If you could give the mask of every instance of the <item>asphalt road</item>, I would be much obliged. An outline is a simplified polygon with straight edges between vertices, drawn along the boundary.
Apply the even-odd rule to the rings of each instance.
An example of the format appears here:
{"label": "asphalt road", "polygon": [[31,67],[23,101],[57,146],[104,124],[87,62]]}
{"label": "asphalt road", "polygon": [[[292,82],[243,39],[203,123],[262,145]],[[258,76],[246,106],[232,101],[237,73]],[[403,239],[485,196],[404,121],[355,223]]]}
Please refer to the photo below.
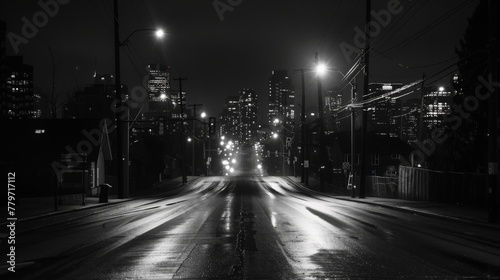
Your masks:
{"label": "asphalt road", "polygon": [[[2,267],[1,279],[249,279],[364,279],[368,278],[385,279],[471,279],[499,278],[500,274],[500,234],[490,228],[410,214],[404,212],[325,197],[306,191],[279,177],[236,176],[232,177],[205,177],[172,192],[122,203],[18,223],[16,231],[16,273],[6,272],[6,267]],[[5,252],[5,240],[2,240],[2,252]]]}

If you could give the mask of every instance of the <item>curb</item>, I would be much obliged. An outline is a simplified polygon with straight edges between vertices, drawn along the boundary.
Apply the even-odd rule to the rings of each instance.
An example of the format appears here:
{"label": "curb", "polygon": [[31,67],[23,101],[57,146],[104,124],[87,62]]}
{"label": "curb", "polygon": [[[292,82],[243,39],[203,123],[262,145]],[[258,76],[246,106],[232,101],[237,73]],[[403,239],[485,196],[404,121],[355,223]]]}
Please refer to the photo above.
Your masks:
{"label": "curb", "polygon": [[[56,211],[29,217],[16,219],[20,222],[27,222],[58,215],[81,211],[96,208],[104,207],[127,202],[146,197],[158,195],[159,194],[139,194],[133,197],[122,199],[118,201],[109,202],[105,203],[99,203],[92,205],[87,206],[83,206],[78,208],[68,210]],[[173,190],[175,190],[185,185],[185,184],[181,182],[176,184]],[[192,183],[200,178],[199,176],[187,181],[186,185]],[[0,226],[3,226],[7,224],[7,222],[1,222]]]}
{"label": "curb", "polygon": [[326,193],[322,193],[308,188],[304,186],[300,183],[293,180],[288,177],[286,177],[287,180],[296,186],[302,189],[315,194],[329,197],[329,198],[371,205],[408,213],[416,215],[434,218],[456,222],[464,223],[470,225],[491,229],[500,229],[500,225],[494,224],[490,224],[462,218],[454,217],[423,211],[391,205],[373,202],[368,201],[364,201],[361,199],[355,199],[343,197],[334,196]]}

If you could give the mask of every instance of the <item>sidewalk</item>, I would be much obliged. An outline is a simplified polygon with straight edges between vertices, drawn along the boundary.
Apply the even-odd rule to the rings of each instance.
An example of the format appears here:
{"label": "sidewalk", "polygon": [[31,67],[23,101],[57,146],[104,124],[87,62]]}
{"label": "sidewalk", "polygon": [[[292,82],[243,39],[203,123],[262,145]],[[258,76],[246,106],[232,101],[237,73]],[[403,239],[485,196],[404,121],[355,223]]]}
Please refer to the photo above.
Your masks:
{"label": "sidewalk", "polygon": [[[496,224],[488,224],[488,210],[484,208],[473,207],[464,205],[457,205],[424,201],[413,201],[398,199],[372,197],[362,198],[351,198],[350,196],[342,195],[333,195],[327,186],[327,193],[320,193],[337,199],[361,203],[370,204],[376,206],[388,208],[420,215],[433,217],[450,220],[460,221],[465,223],[469,223],[485,225],[495,227],[500,229],[500,225]],[[305,187],[303,183],[300,183],[300,177],[289,176],[288,179],[297,185],[303,188],[306,188],[313,192],[319,193],[319,180],[313,177],[309,177],[309,186]]]}
{"label": "sidewalk", "polygon": [[[85,209],[104,206],[128,201],[142,197],[155,195],[176,189],[182,186],[181,176],[156,184],[151,188],[139,193],[131,195],[129,198],[122,199],[118,199],[116,195],[108,195],[108,203],[99,203],[99,197],[84,197],[85,205],[83,205],[82,195],[80,194],[65,196],[62,204],[57,205],[58,210],[55,212],[55,206],[54,197],[24,198],[19,198],[14,208],[15,210],[15,217],[20,220],[26,220],[35,219],[39,217],[54,215],[74,211],[79,211]],[[187,176],[187,182],[190,183],[200,177],[194,176]],[[2,221],[7,220],[4,217],[2,217]]]}

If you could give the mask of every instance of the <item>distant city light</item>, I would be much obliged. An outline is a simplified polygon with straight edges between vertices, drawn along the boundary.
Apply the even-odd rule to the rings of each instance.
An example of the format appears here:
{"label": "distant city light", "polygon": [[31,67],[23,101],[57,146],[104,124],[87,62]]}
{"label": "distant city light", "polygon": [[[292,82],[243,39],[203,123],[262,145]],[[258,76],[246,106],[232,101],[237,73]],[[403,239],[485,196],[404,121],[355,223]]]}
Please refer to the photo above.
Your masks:
{"label": "distant city light", "polygon": [[162,100],[166,100],[167,99],[167,95],[164,93],[163,92],[160,96],[161,101]]}
{"label": "distant city light", "polygon": [[439,91],[442,92],[445,90],[444,87],[439,87]]}

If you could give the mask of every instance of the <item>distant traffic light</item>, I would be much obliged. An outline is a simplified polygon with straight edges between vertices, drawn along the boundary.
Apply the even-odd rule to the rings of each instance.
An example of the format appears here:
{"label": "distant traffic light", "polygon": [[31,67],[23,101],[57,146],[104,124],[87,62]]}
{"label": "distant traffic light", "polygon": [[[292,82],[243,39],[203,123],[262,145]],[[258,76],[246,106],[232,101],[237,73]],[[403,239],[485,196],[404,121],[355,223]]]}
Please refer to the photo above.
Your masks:
{"label": "distant traffic light", "polygon": [[216,118],[214,117],[209,117],[209,135],[213,135],[216,134]]}

